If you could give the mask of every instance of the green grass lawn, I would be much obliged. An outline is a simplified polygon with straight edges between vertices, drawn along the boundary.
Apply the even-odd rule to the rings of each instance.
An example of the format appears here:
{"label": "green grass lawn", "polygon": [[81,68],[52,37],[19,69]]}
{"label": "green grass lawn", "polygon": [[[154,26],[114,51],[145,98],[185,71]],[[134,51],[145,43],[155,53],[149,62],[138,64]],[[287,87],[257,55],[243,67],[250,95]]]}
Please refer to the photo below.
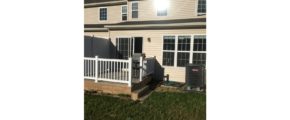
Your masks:
{"label": "green grass lawn", "polygon": [[143,103],[131,101],[132,100],[122,99],[114,97],[102,95],[85,95],[85,120],[206,120],[206,99],[205,94],[197,93],[189,93],[167,92],[153,92]]}

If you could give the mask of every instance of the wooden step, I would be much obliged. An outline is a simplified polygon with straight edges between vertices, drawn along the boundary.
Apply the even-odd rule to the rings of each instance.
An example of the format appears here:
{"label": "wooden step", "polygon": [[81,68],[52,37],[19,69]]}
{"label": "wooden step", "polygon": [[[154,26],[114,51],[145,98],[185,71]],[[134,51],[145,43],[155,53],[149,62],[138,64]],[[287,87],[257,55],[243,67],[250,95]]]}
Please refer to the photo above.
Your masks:
{"label": "wooden step", "polygon": [[145,95],[151,91],[150,86],[148,85],[144,86],[143,88],[136,90],[131,93],[131,99],[133,100],[137,100],[141,97]]}

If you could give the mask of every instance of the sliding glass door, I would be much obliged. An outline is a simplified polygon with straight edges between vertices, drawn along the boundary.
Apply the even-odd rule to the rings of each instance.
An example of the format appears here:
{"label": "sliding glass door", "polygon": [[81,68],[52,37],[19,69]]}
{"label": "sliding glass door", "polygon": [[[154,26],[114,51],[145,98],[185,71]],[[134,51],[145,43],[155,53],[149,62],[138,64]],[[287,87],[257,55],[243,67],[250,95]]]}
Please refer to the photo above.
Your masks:
{"label": "sliding glass door", "polygon": [[132,56],[132,51],[133,47],[132,40],[131,38],[117,38],[116,41],[117,50],[118,54],[118,58],[123,59],[127,59]]}
{"label": "sliding glass door", "polygon": [[127,59],[133,55],[135,53],[142,53],[143,49],[143,38],[141,37],[120,37],[116,39],[116,44],[118,56],[118,58],[123,59]]}

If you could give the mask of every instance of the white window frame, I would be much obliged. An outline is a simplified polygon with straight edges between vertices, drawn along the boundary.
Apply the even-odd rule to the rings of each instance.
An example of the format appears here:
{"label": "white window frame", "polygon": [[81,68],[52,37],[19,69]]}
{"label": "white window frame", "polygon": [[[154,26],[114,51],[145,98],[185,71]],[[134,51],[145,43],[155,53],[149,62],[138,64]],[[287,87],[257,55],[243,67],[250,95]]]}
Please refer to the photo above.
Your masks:
{"label": "white window frame", "polygon": [[[176,35],[172,35],[168,34],[169,35],[163,35],[162,38],[162,51],[161,55],[162,61],[162,66],[171,67],[175,67],[175,63],[176,65],[175,61],[176,55],[175,53],[177,48],[176,47],[177,47],[176,44]],[[164,43],[164,37],[167,36],[174,36],[175,37],[175,49],[173,50],[165,50],[163,49]],[[163,53],[166,52],[173,52],[174,54],[174,61],[173,66],[163,65]]]}
{"label": "white window frame", "polygon": [[[121,7],[121,21],[128,21],[128,5],[123,5]],[[123,7],[125,6],[127,8],[127,12],[125,13],[123,13]],[[126,14],[127,20],[123,20],[123,14]]]}
{"label": "white window frame", "polygon": [[[179,47],[178,46],[178,37],[181,36],[189,36],[190,40],[190,50],[188,51],[179,51],[178,48],[176,50],[176,67],[185,67],[183,66],[177,66],[177,54],[182,52],[183,53],[189,53],[189,57],[192,57],[190,56],[191,52],[192,51],[190,51],[193,46],[191,43],[192,39],[192,35],[186,34],[180,34],[182,35],[179,34],[177,35],[176,36],[177,42],[176,43],[176,47]],[[188,59],[190,60],[190,58]],[[190,61],[188,62],[190,63]]]}
{"label": "white window frame", "polygon": [[[144,52],[144,37],[139,35],[134,35],[136,36],[117,36],[115,37],[115,41],[116,49],[119,50],[119,46],[117,46],[117,44],[116,40],[120,38],[128,38],[131,40],[129,40],[131,45],[132,43],[133,45],[133,49],[134,50],[130,51],[131,50],[131,46],[129,46],[128,50],[129,48],[129,50],[128,54],[133,53],[134,55],[135,51],[134,48],[135,50],[135,37],[142,37],[142,52]],[[120,42],[119,40],[118,42]]]}
{"label": "white window frame", "polygon": [[[108,20],[108,8],[106,7],[99,7],[99,12],[98,10],[99,14],[99,20],[98,18],[99,22],[103,22]],[[106,13],[107,11],[106,16],[107,19],[105,20],[101,20],[100,17],[101,19],[100,9],[104,9],[102,8],[106,8]]]}
{"label": "white window frame", "polygon": [[[174,52],[174,62],[173,66],[171,66],[163,65],[163,63],[162,64],[162,66],[170,68],[170,67],[179,68],[184,68],[184,65],[183,67],[181,66],[177,66],[177,56],[178,52],[190,53],[189,54],[189,63],[192,63],[193,59],[192,60],[193,54],[194,53],[206,53],[206,51],[193,51],[194,43],[194,36],[202,35],[206,36],[206,34],[165,34],[163,35],[162,36],[162,47],[161,47],[162,49],[161,54],[162,62],[163,62],[163,52]],[[190,51],[179,51],[178,48],[178,36],[190,36]],[[163,49],[164,41],[164,37],[167,36],[175,36],[175,50],[165,50]]]}
{"label": "white window frame", "polygon": [[157,7],[156,12],[156,16],[160,17],[164,17],[168,16],[168,8],[166,8],[166,15],[164,16],[159,16],[158,13],[159,11]]}
{"label": "white window frame", "polygon": [[191,53],[192,51],[191,55],[190,60],[191,58],[190,63],[192,63],[193,59],[192,60],[193,54],[194,53],[205,53],[206,55],[206,51],[193,51],[194,41],[194,36],[205,36],[206,40],[206,45],[207,43],[207,38],[206,34],[196,34],[192,35],[192,45],[191,49],[192,47]]}
{"label": "white window frame", "polygon": [[[139,17],[139,2],[135,1],[134,1],[132,2],[131,3],[131,19],[138,19]],[[137,10],[133,10],[133,3],[137,3],[138,5],[138,9]],[[138,15],[138,17],[137,18],[133,18],[133,11],[137,11]]]}
{"label": "white window frame", "polygon": [[195,4],[196,8],[196,16],[205,15],[207,14],[205,13],[198,13],[198,1],[200,0],[196,0],[196,6]]}

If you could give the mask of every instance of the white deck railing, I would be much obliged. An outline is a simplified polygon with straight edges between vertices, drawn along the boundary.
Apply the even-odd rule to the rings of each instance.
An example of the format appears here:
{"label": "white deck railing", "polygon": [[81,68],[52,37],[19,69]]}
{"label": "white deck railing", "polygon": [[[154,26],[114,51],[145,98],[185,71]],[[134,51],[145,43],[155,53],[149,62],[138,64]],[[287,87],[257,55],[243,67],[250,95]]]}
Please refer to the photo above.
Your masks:
{"label": "white deck railing", "polygon": [[[98,58],[98,56],[94,57],[96,58],[89,58],[85,57],[84,60],[84,78],[87,79],[94,79],[95,81],[96,82],[101,81],[105,81],[121,83],[127,83],[129,87],[132,85],[132,58],[127,59],[129,60],[117,59],[112,59]],[[155,57],[142,59],[144,58],[140,57],[140,60],[139,64],[140,68],[138,68],[139,70],[139,80],[142,81],[143,77],[144,77],[153,73],[154,73]]]}
{"label": "white deck railing", "polygon": [[84,61],[84,75],[86,79],[94,79],[95,81],[96,82],[101,81],[105,81],[121,83],[127,83],[130,88],[131,85],[132,77],[132,69],[128,69],[131,68],[132,68],[132,60],[130,57],[128,60],[116,59],[110,59],[98,58],[97,56],[94,58],[85,58]]}
{"label": "white deck railing", "polygon": [[95,79],[95,71],[96,73],[95,68],[95,64],[96,66],[95,62],[95,58],[84,58],[84,77],[87,79]]}

